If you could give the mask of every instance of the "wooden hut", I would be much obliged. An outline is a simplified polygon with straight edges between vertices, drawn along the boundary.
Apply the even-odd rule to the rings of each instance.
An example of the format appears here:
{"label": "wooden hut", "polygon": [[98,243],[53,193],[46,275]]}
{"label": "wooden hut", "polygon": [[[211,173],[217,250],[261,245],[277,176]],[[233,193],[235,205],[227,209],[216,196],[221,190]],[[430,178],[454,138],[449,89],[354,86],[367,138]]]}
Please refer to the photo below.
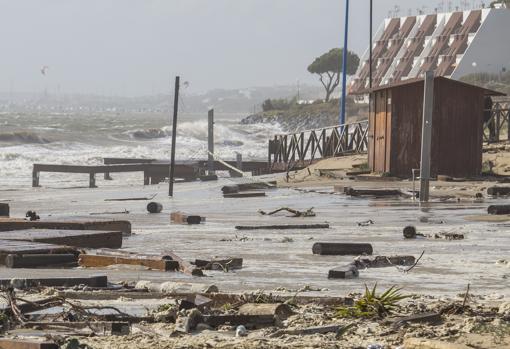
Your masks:
{"label": "wooden hut", "polygon": [[[504,94],[442,77],[435,77],[434,82],[434,102],[432,128],[431,167],[431,177],[441,174],[459,177],[473,176],[481,174],[482,159],[483,123],[484,101],[487,96],[500,96]],[[420,169],[422,118],[423,114],[424,80],[420,79],[379,87],[371,90],[372,100],[368,137],[369,149],[369,166],[372,171],[378,173],[386,173],[400,177],[410,177],[413,169]]]}

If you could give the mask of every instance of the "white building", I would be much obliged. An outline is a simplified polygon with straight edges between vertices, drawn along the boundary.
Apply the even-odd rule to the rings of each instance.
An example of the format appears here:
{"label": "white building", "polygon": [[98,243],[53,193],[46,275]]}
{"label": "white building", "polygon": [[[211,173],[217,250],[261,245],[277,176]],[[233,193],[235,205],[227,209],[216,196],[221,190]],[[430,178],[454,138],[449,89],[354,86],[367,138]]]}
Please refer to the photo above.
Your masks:
{"label": "white building", "polygon": [[[422,77],[427,70],[435,70],[437,76],[443,76],[458,80],[467,75],[475,73],[487,73],[498,74],[510,70],[510,10],[502,7],[476,10],[385,19],[374,36],[373,49],[373,87],[381,86],[404,80]],[[355,93],[365,90],[369,87],[369,53],[368,48],[362,58],[360,66],[349,86],[349,93]]]}

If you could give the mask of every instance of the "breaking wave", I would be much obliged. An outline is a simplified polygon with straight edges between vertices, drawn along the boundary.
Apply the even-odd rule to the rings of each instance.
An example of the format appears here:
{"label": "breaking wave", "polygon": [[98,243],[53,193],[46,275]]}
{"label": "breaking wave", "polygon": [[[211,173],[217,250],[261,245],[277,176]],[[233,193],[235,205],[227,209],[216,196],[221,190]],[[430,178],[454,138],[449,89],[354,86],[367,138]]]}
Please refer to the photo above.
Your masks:
{"label": "breaking wave", "polygon": [[171,132],[168,132],[165,127],[161,129],[155,128],[147,128],[149,129],[144,129],[132,131],[129,131],[128,134],[131,138],[135,139],[144,140],[149,140],[154,139],[163,138],[167,137],[171,135]]}
{"label": "breaking wave", "polygon": [[33,132],[19,131],[20,132],[0,133],[0,142],[10,143],[27,144],[44,144],[51,143],[51,141]]}

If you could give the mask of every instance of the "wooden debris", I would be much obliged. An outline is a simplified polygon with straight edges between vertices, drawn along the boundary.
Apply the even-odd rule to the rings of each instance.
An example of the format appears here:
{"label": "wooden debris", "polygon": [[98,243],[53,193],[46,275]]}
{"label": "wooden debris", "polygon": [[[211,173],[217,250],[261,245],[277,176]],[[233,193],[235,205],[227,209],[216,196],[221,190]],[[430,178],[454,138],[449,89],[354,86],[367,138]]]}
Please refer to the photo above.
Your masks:
{"label": "wooden debris", "polygon": [[464,239],[464,234],[460,233],[450,232],[438,232],[440,233],[435,233],[431,235],[428,235],[425,237],[437,239],[454,240],[460,240]]}
{"label": "wooden debris", "polygon": [[79,265],[83,267],[104,267],[114,265],[137,265],[149,268],[153,270],[172,271],[179,269],[179,264],[177,261],[145,255],[137,255],[137,254],[121,256],[94,254],[80,254],[79,259]]}
{"label": "wooden debris", "polygon": [[196,215],[189,215],[185,213],[179,212],[172,212],[170,217],[171,221],[171,222],[179,224],[198,224],[203,223],[207,220],[205,219],[207,218]]}
{"label": "wooden debris", "polygon": [[44,330],[67,330],[71,329],[88,330],[100,335],[128,335],[130,332],[130,326],[129,322],[107,322],[103,321],[73,322],[27,322],[22,325],[26,328],[34,328]]}
{"label": "wooden debris", "polygon": [[235,226],[235,229],[240,230],[277,230],[300,229],[327,229],[330,227],[329,224],[299,224],[297,225],[266,225],[244,226]]}
{"label": "wooden debris", "polygon": [[173,260],[179,263],[179,270],[184,273],[189,275],[196,276],[204,276],[204,275],[201,269],[197,268],[190,263],[186,261],[172,251],[165,251],[165,254],[169,256]]}
{"label": "wooden debris", "polygon": [[27,241],[34,242],[38,242],[54,244],[85,248],[120,248],[122,245],[122,232],[118,231],[78,230],[61,230],[39,229],[29,229],[27,230],[19,230],[0,233],[0,239],[5,240]]}
{"label": "wooden debris", "polygon": [[150,202],[147,206],[147,211],[150,213],[159,213],[161,212],[163,208],[162,204],[161,204],[157,202]]}
{"label": "wooden debris", "polygon": [[438,340],[422,338],[417,338],[409,337],[404,339],[403,347],[406,349],[473,349],[473,346],[469,345],[453,343],[449,341]]}
{"label": "wooden debris", "polygon": [[355,189],[351,187],[345,187],[344,192],[346,195],[358,197],[364,196],[375,197],[401,196],[402,194],[401,190],[395,189]]}
{"label": "wooden debris", "polygon": [[227,271],[237,269],[241,269],[243,264],[243,258],[213,258],[208,260],[196,259],[194,263],[197,267],[206,270],[218,270]]}
{"label": "wooden debris", "polygon": [[117,198],[105,199],[104,201],[108,202],[115,201],[147,201],[151,200],[155,198],[157,194],[153,194],[152,196],[148,197],[135,197],[121,198]]}
{"label": "wooden debris", "polygon": [[60,346],[55,343],[51,341],[39,341],[24,339],[18,339],[0,338],[0,348],[5,349],[58,349]]}
{"label": "wooden debris", "polygon": [[179,304],[179,310],[186,309],[191,309],[196,308],[201,311],[204,311],[204,309],[213,305],[213,301],[209,298],[201,295],[199,294],[191,294],[186,297],[186,298],[181,300]]}
{"label": "wooden debris", "polygon": [[506,215],[510,214],[510,205],[492,205],[488,207],[488,214],[493,215]]}
{"label": "wooden debris", "polygon": [[232,193],[224,194],[223,197],[226,198],[245,198],[260,197],[264,197],[266,196],[265,192],[245,192],[241,193]]}
{"label": "wooden debris", "polygon": [[27,268],[50,267],[76,267],[78,259],[76,254],[21,254],[23,255],[15,254],[8,254],[5,259],[5,265],[9,268]]}
{"label": "wooden debris", "polygon": [[81,285],[93,287],[103,288],[108,286],[107,276],[100,275],[102,276],[80,277],[66,277],[44,278],[26,278],[4,279],[0,279],[0,286],[13,286],[14,288],[23,289],[42,286],[51,287],[71,287]]}
{"label": "wooden debris", "polygon": [[334,243],[318,242],[313,245],[312,250],[313,254],[324,255],[372,255],[373,251],[372,245],[367,243]]}
{"label": "wooden debris", "polygon": [[267,303],[246,303],[239,308],[239,315],[258,315],[273,316],[280,321],[284,321],[289,317],[294,314],[289,305],[281,303],[273,303],[275,304]]}
{"label": "wooden debris", "polygon": [[294,329],[290,330],[286,329],[277,331],[268,336],[271,338],[275,338],[280,337],[284,335],[293,335],[298,336],[318,334],[334,333],[338,333],[345,327],[337,325],[327,325],[325,326],[311,327],[300,329]]}
{"label": "wooden debris", "polygon": [[510,195],[510,187],[489,187],[487,190],[487,194],[493,196],[506,196]]}
{"label": "wooden debris", "polygon": [[414,256],[377,256],[373,258],[359,257],[354,260],[354,264],[358,269],[373,268],[377,268],[397,266],[412,266],[416,261]]}
{"label": "wooden debris", "polygon": [[221,325],[229,325],[234,326],[243,325],[247,328],[253,328],[271,326],[275,325],[275,317],[272,315],[205,315],[202,322],[212,327],[217,327]]}
{"label": "wooden debris", "polygon": [[129,221],[119,220],[100,220],[78,221],[67,220],[57,221],[44,220],[34,221],[30,221],[22,219],[10,218],[5,219],[0,219],[0,231],[24,230],[29,229],[45,229],[68,230],[90,230],[113,231],[120,231],[126,235],[131,235],[131,224]]}
{"label": "wooden debris", "polygon": [[277,213],[282,211],[286,211],[291,213],[294,214],[290,217],[315,217],[316,215],[314,211],[313,213],[313,207],[305,211],[301,211],[297,210],[287,207],[282,207],[280,208],[266,213],[265,211],[261,210],[257,211],[262,215],[273,215]]}
{"label": "wooden debris", "polygon": [[413,226],[406,226],[403,230],[403,236],[407,239],[412,239],[416,238],[417,234],[416,228]]}
{"label": "wooden debris", "polygon": [[54,254],[69,253],[76,254],[76,249],[71,247],[62,246],[51,244],[39,243],[27,242],[23,241],[5,240],[0,240],[0,265],[5,265],[5,260],[8,254],[14,254],[18,255],[37,254]]}
{"label": "wooden debris", "polygon": [[440,313],[430,312],[425,313],[416,314],[409,316],[397,318],[393,323],[393,327],[399,327],[405,324],[412,323],[420,323],[437,324],[441,322],[442,318]]}
{"label": "wooden debris", "polygon": [[353,264],[348,264],[348,265],[336,268],[329,270],[328,274],[328,278],[331,279],[346,279],[355,278],[359,277],[359,272],[355,265]]}
{"label": "wooden debris", "polygon": [[246,183],[242,183],[234,185],[230,185],[222,187],[221,189],[224,194],[228,194],[237,193],[242,191],[255,190],[263,189],[274,188],[276,187],[277,183],[276,181],[271,181],[267,182],[260,182]]}
{"label": "wooden debris", "polygon": [[0,216],[3,217],[9,217],[10,213],[10,208],[8,203],[0,203]]}

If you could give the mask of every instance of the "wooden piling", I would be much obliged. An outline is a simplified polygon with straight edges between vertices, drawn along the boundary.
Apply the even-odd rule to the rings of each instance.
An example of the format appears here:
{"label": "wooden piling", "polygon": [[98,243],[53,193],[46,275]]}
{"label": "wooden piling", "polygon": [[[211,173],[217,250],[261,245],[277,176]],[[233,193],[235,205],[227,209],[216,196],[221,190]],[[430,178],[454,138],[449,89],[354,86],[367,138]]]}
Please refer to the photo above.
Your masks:
{"label": "wooden piling", "polygon": [[59,266],[63,266],[72,267],[76,266],[77,258],[76,254],[26,254],[22,255],[14,254],[8,254],[5,259],[5,265],[9,268],[30,268],[47,267],[52,266],[54,267]]}
{"label": "wooden piling", "polygon": [[313,254],[324,255],[360,255],[364,254],[368,255],[372,255],[373,251],[372,245],[367,243],[334,243],[318,242],[313,245],[312,250]]}

